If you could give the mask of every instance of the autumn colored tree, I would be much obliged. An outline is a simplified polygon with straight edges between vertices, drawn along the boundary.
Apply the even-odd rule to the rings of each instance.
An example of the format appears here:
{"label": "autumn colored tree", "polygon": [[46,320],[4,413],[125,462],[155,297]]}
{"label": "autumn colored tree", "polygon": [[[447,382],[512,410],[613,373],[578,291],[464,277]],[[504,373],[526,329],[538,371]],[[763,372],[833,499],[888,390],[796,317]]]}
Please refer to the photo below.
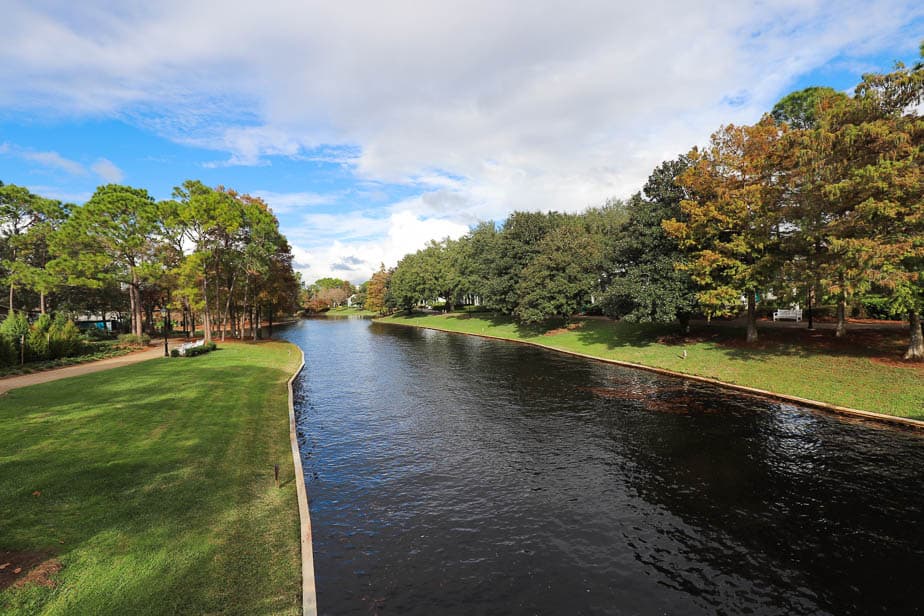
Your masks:
{"label": "autumn colored tree", "polygon": [[381,314],[384,314],[386,310],[386,296],[388,289],[390,274],[381,263],[379,270],[373,274],[372,278],[368,282],[364,307],[367,310]]}
{"label": "autumn colored tree", "polygon": [[780,227],[786,188],[779,171],[786,163],[779,158],[786,155],[777,145],[786,128],[775,123],[771,117],[766,116],[754,126],[726,126],[713,135],[709,147],[702,151],[695,148],[687,155],[689,166],[678,178],[678,183],[690,195],[679,204],[685,220],[671,219],[663,222],[663,227],[688,253],[689,261],[681,265],[701,288],[697,297],[702,308],[712,315],[735,313],[742,293],[747,304],[747,342],[757,341],[756,312],[756,296],[773,286],[779,266]]}
{"label": "autumn colored tree", "polygon": [[921,329],[921,313],[924,309],[924,120],[919,112],[924,96],[924,64],[907,67],[899,63],[891,73],[865,75],[852,98],[842,101],[821,118],[820,127],[813,136],[811,153],[823,162],[829,173],[829,180],[822,191],[827,204],[828,238],[832,251],[840,260],[842,281],[845,273],[887,292],[893,311],[907,313],[909,322],[909,345],[905,358],[924,362],[924,336]]}

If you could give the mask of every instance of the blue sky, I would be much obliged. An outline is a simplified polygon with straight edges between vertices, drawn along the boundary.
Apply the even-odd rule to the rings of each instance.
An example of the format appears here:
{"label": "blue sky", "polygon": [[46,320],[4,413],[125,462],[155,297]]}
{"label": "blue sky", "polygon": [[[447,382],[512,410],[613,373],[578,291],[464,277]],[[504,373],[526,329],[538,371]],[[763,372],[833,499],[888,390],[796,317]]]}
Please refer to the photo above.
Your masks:
{"label": "blue sky", "polygon": [[101,183],[118,182],[146,188],[157,198],[169,197],[173,186],[190,177],[261,196],[272,206],[295,250],[297,266],[310,281],[329,274],[361,282],[382,262],[390,265],[431,238],[460,235],[477,219],[501,219],[513,209],[576,210],[637,191],[655,164],[701,143],[723,122],[753,122],[786,92],[813,84],[849,90],[863,72],[888,69],[895,60],[914,61],[924,32],[924,7],[914,2],[867,2],[669,3],[558,2],[352,3],[279,2],[254,4],[226,2],[82,3],[4,1],[5,34],[0,46],[0,181],[26,185],[41,194],[80,203]]}

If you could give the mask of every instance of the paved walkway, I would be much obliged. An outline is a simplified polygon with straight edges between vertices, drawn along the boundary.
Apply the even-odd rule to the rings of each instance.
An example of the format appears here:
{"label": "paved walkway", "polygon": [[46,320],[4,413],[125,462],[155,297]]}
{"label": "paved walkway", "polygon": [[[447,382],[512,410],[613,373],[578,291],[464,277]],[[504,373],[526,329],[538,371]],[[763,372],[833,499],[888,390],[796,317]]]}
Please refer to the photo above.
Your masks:
{"label": "paved walkway", "polygon": [[0,378],[0,395],[14,389],[36,384],[49,382],[80,375],[87,374],[133,364],[161,357],[164,353],[163,346],[158,346],[135,352],[125,355],[82,364],[29,374]]}

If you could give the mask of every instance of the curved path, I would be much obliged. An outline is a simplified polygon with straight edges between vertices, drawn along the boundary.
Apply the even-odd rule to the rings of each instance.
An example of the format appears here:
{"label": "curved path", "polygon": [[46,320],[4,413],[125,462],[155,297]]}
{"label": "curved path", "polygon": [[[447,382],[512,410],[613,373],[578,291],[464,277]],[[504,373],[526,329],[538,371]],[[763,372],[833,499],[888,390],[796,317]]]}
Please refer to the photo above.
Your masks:
{"label": "curved path", "polygon": [[12,376],[0,379],[0,395],[14,389],[28,386],[110,369],[162,357],[164,353],[162,345],[116,357],[76,365],[23,375]]}

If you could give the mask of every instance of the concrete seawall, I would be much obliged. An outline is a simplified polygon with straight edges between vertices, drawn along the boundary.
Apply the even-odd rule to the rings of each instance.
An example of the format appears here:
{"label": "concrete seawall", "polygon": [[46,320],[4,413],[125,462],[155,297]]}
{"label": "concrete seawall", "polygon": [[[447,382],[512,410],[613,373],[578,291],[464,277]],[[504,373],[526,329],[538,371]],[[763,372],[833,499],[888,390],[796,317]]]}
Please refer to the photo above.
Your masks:
{"label": "concrete seawall", "polygon": [[304,352],[297,347],[302,359],[297,369],[287,382],[288,392],[288,405],[291,451],[292,453],[300,522],[300,549],[302,565],[302,609],[304,616],[317,616],[317,608],[312,540],[312,533],[307,494],[300,452],[298,445],[296,423],[294,411],[294,402],[293,383],[304,367]]}

